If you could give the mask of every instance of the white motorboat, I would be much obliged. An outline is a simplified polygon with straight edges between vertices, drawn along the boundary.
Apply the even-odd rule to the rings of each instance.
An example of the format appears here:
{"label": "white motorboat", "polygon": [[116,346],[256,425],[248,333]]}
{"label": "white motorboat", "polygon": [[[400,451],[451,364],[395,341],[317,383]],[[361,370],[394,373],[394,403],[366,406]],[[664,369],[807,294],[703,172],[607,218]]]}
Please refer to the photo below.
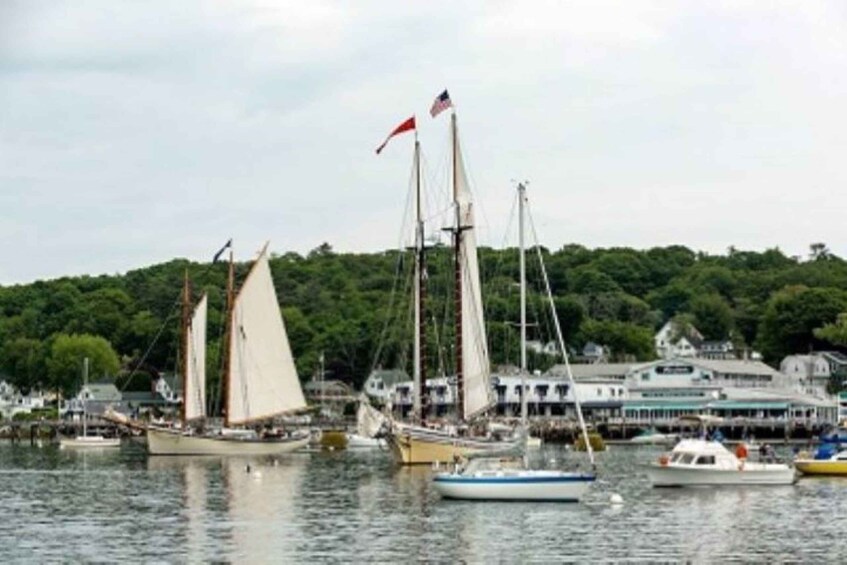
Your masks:
{"label": "white motorboat", "polygon": [[738,451],[739,456],[731,452],[718,442],[701,439],[681,440],[672,451],[661,456],[658,461],[647,465],[647,474],[652,485],[656,487],[708,486],[729,485],[790,485],[796,481],[795,470],[786,464],[778,463],[750,462],[746,458],[746,449],[740,444]]}
{"label": "white motorboat", "polygon": [[629,440],[629,443],[637,445],[672,445],[677,442],[679,438],[679,434],[666,434],[658,432],[655,428],[650,428],[644,430]]}

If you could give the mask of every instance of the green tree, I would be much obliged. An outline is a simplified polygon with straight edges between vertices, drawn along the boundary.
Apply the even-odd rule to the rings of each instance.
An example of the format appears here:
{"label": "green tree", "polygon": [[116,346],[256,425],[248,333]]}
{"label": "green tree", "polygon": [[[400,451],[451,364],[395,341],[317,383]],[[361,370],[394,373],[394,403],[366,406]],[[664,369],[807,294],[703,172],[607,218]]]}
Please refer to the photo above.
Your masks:
{"label": "green tree", "polygon": [[847,347],[847,312],[839,313],[835,322],[825,324],[821,327],[813,330],[814,336],[819,339],[830,343],[837,346]]}
{"label": "green tree", "polygon": [[47,384],[47,378],[44,345],[40,340],[23,337],[18,337],[5,342],[0,352],[0,369],[10,378],[10,382],[22,391],[27,392],[32,388],[38,388]]}
{"label": "green tree", "polygon": [[114,377],[120,366],[118,357],[108,340],[103,337],[85,334],[57,334],[53,340],[49,355],[46,363],[51,386],[62,391],[66,395],[74,393],[81,383],[81,374],[83,359],[88,357],[91,378],[94,382],[104,376]]}
{"label": "green tree", "polygon": [[792,286],[784,289],[774,294],[768,302],[759,328],[756,346],[769,361],[777,362],[786,355],[793,353],[806,352],[820,344],[813,334],[814,329],[836,321],[839,314],[847,310],[847,292],[838,289],[826,288],[810,288],[803,286]]}
{"label": "green tree", "polygon": [[694,325],[707,340],[720,340],[728,338],[734,326],[733,311],[724,298],[717,294],[707,294],[698,296],[692,299],[689,306],[690,311],[694,318]]}

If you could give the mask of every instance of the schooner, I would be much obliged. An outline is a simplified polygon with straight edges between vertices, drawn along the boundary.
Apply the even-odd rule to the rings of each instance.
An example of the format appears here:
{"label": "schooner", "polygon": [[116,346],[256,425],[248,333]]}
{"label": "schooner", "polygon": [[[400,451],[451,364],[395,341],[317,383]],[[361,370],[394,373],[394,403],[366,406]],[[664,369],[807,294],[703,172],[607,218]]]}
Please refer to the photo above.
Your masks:
{"label": "schooner", "polygon": [[[183,343],[182,370],[184,377],[183,407],[180,428],[149,427],[147,431],[149,454],[156,455],[271,455],[292,451],[308,444],[308,434],[291,434],[270,430],[261,434],[251,427],[284,415],[305,409],[306,404],[297,373],[271,274],[266,243],[251,267],[237,294],[234,290],[234,267],[231,253],[227,290],[228,304],[224,352],[226,359],[223,380],[225,406],[223,427],[208,431],[195,431],[192,425],[206,418],[205,373],[206,324],[207,301],[205,294],[191,312],[183,314]],[[186,282],[183,304],[188,304],[190,293]]]}

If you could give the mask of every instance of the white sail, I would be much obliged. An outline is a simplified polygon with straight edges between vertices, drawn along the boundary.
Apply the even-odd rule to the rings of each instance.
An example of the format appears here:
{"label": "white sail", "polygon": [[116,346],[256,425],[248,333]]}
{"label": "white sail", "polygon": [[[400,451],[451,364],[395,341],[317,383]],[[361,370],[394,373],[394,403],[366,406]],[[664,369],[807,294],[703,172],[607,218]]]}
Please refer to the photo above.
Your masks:
{"label": "white sail", "polygon": [[194,309],[190,322],[186,344],[186,361],[183,391],[185,406],[185,420],[191,420],[206,417],[206,337],[207,315],[207,297],[205,293]]}
{"label": "white sail", "polygon": [[293,359],[272,279],[266,250],[267,245],[254,264],[234,302],[230,333],[228,400],[227,404],[229,424],[241,424],[304,408],[306,404]]}
{"label": "white sail", "polygon": [[490,384],[490,368],[482,303],[472,197],[466,175],[458,140],[458,133],[454,134],[455,149],[455,190],[454,195],[458,212],[460,235],[459,252],[462,286],[462,369],[464,392],[464,414],[466,419],[470,419],[492,403]]}

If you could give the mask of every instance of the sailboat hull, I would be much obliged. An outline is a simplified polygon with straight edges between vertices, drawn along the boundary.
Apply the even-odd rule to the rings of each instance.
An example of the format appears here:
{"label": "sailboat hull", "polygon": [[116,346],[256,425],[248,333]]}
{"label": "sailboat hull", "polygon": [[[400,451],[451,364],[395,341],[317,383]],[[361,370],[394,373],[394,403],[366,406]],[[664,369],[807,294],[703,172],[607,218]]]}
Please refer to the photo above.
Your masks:
{"label": "sailboat hull", "polygon": [[119,448],[121,444],[120,438],[106,438],[102,436],[78,436],[73,438],[64,438],[60,439],[60,448]]}
{"label": "sailboat hull", "polygon": [[578,502],[589,489],[596,477],[590,475],[552,471],[521,471],[511,474],[507,472],[466,475],[451,473],[440,474],[435,477],[434,482],[435,489],[445,498],[468,500],[487,500],[491,501],[506,500],[552,501],[563,502]]}
{"label": "sailboat hull", "polygon": [[469,455],[504,449],[512,444],[504,441],[459,437],[435,430],[412,428],[403,428],[388,434],[388,443],[396,462],[405,465],[443,463],[453,462],[457,458],[463,458]]}
{"label": "sailboat hull", "polygon": [[270,455],[277,455],[290,452],[307,446],[309,441],[308,436],[300,436],[281,438],[246,439],[237,437],[217,436],[188,435],[177,431],[150,428],[147,432],[147,442],[149,455],[253,455],[257,456]]}

